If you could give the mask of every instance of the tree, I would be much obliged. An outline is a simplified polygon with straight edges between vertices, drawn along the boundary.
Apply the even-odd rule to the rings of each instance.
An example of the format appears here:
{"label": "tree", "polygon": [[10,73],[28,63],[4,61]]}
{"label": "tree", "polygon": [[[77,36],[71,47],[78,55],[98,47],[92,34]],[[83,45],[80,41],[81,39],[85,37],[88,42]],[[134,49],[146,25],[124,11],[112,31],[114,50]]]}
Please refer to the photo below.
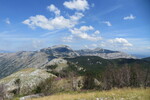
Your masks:
{"label": "tree", "polygon": [[146,88],[148,84],[148,81],[150,69],[149,67],[146,72],[146,74],[144,82],[144,87],[146,90]]}
{"label": "tree", "polygon": [[39,84],[37,86],[32,92],[36,94],[39,93],[43,93],[44,95],[48,95],[55,92],[53,89],[54,83],[54,78],[47,78],[47,79],[43,81]]}
{"label": "tree", "polygon": [[20,92],[20,85],[21,81],[22,80],[18,79],[15,81],[15,85],[16,84],[18,88],[16,92],[17,96]]}

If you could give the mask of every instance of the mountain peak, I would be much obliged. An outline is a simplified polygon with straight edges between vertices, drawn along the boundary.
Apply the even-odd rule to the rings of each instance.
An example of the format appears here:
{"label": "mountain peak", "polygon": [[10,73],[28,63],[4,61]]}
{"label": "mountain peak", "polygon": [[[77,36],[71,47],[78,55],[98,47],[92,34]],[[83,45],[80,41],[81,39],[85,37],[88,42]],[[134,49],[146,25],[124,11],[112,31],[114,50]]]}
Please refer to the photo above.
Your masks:
{"label": "mountain peak", "polygon": [[77,53],[68,46],[66,45],[56,45],[48,48],[46,48],[39,50],[42,52],[44,52],[49,55],[57,57],[74,57],[79,56]]}
{"label": "mountain peak", "polygon": [[67,48],[72,49],[67,45],[55,45],[51,47],[52,49],[59,48]]}
{"label": "mountain peak", "polygon": [[95,51],[104,50],[103,48],[98,47],[94,49]]}

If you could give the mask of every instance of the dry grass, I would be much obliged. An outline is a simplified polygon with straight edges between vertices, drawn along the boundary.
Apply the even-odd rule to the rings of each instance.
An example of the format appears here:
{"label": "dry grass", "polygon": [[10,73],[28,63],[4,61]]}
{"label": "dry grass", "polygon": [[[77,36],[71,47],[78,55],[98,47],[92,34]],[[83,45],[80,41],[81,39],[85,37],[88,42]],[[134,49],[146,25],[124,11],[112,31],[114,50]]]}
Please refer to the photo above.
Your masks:
{"label": "dry grass", "polygon": [[[40,98],[32,99],[33,100],[150,100],[150,88],[146,89],[139,88],[137,89],[125,88],[123,89],[114,89],[107,91],[99,91],[87,92],[75,93],[77,92],[73,93],[63,93],[57,94],[50,96]],[[30,98],[29,100],[31,100]]]}

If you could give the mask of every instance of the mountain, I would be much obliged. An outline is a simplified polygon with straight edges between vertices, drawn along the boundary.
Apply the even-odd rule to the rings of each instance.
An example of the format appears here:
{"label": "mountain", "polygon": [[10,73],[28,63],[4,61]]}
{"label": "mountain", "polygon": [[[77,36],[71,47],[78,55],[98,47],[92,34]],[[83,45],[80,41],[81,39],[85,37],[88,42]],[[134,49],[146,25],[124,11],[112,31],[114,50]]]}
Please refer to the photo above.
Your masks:
{"label": "mountain", "polygon": [[147,58],[143,58],[143,60],[150,61],[150,57],[145,57]]}
{"label": "mountain", "polygon": [[130,54],[140,59],[145,58],[150,56],[147,54]]}
{"label": "mountain", "polygon": [[15,72],[25,68],[40,68],[42,67],[54,58],[55,58],[55,57],[47,55],[46,53],[42,52],[28,52],[22,51],[24,52],[10,53],[4,53],[0,54],[0,78],[7,76]]}
{"label": "mountain", "polygon": [[58,46],[54,46],[47,48],[42,49],[39,51],[25,51],[13,53],[0,53],[0,78],[2,78],[11,74],[22,69],[27,68],[44,68],[42,67],[47,66],[48,63],[55,58],[60,58],[58,57],[65,58],[73,58],[81,56],[97,56],[108,59],[125,58],[135,58],[129,55],[118,51],[114,51],[103,49],[97,48],[93,50],[88,49],[84,50],[76,50],[76,51],[72,49],[68,46],[64,45],[56,45]]}
{"label": "mountain", "polygon": [[148,75],[150,63],[150,61],[148,61],[140,59],[126,59],[122,58],[118,59],[104,59],[100,57],[96,56],[77,56],[79,57],[69,58],[54,58],[42,67],[40,68],[24,68],[24,69],[10,75],[0,80],[0,84],[5,84],[6,86],[7,96],[12,97],[18,95],[27,95],[41,93],[45,95],[50,94],[56,93],[64,91],[73,91],[84,90],[88,89],[107,90],[115,87],[119,88],[126,87],[142,87],[146,86],[149,87],[150,85],[150,78]]}
{"label": "mountain", "polygon": [[130,55],[123,52],[117,51],[113,51],[105,49],[99,48],[94,49],[92,50],[93,49],[88,49],[76,50],[77,53],[81,56],[97,56],[101,57],[105,59],[110,59],[125,58],[130,58],[128,59],[132,58],[135,59],[136,57]]}
{"label": "mountain", "polygon": [[80,55],[77,53],[68,46],[64,45],[55,45],[57,46],[53,46],[48,48],[41,49],[40,51],[45,53],[51,56],[60,57],[64,57],[62,58],[67,57],[75,57]]}

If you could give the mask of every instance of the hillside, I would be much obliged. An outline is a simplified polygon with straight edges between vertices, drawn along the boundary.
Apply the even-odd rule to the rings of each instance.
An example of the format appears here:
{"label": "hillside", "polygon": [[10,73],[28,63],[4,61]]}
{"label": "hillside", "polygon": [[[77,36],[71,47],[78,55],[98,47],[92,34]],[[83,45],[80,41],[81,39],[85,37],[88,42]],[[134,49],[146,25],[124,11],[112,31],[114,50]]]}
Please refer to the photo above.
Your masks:
{"label": "hillside", "polygon": [[40,52],[19,52],[15,53],[4,53],[0,54],[0,78],[2,78],[11,74],[22,69],[27,68],[40,68],[42,67],[52,59],[55,57],[51,56],[50,56],[44,53]]}
{"label": "hillside", "polygon": [[88,71],[91,72],[93,71],[94,75],[96,73],[104,72],[102,71],[107,70],[105,69],[109,67],[112,68],[119,68],[125,66],[133,67],[134,66],[140,66],[142,68],[149,68],[150,62],[148,61],[137,59],[122,59],[124,58],[118,59],[105,59],[95,56],[79,56],[81,57],[71,58],[66,58],[67,60],[72,62],[78,65],[78,66],[82,66],[84,68]]}
{"label": "hillside", "polygon": [[[78,56],[80,57],[70,58],[55,58],[50,61],[43,67],[36,69],[37,68],[32,68],[24,69],[0,80],[0,83],[6,85],[7,93],[11,94],[10,97],[12,97],[18,95],[18,94],[23,95],[29,95],[33,93],[41,93],[44,95],[48,95],[52,93],[56,93],[70,91],[91,90],[107,90],[111,89],[115,87],[119,88],[126,87],[149,87],[150,85],[150,77],[148,74],[150,62],[148,61],[137,59],[105,59],[95,56]],[[53,79],[52,79],[48,76],[50,75],[54,77]],[[25,86],[31,87],[33,88],[29,89]],[[25,90],[27,91],[22,91]]]}
{"label": "hillside", "polygon": [[145,57],[147,58],[143,58],[143,60],[150,61],[150,57]]}
{"label": "hillside", "polygon": [[118,51],[114,51],[102,49],[97,49],[99,48],[92,50],[80,50],[76,51],[72,49],[68,46],[64,45],[56,45],[51,47],[42,49],[39,51],[25,51],[13,53],[0,53],[0,78],[6,77],[7,76],[15,72],[25,68],[41,68],[47,65],[52,59],[61,57],[62,58],[74,58],[80,56],[96,56],[108,59],[125,58],[136,58],[129,55]]}

